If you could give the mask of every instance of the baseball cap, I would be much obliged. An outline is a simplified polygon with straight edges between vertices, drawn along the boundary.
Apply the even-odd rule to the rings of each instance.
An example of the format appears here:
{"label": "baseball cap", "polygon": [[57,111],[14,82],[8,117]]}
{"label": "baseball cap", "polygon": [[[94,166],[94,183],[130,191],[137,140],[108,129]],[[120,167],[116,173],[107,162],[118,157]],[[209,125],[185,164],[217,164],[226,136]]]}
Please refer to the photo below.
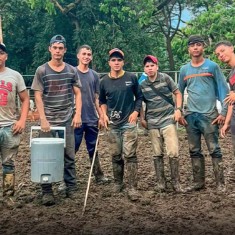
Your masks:
{"label": "baseball cap", "polygon": [[148,60],[151,60],[153,63],[158,64],[158,60],[155,56],[151,55],[147,55],[147,57],[146,55],[143,61],[144,66]]}
{"label": "baseball cap", "polygon": [[62,44],[66,45],[66,41],[64,37],[61,35],[56,35],[52,37],[50,41],[50,45],[54,43],[64,43]]}
{"label": "baseball cap", "polygon": [[191,35],[188,39],[188,45],[189,45],[200,42],[203,43],[204,43],[204,39],[199,35]]}
{"label": "baseball cap", "polygon": [[109,51],[109,56],[110,58],[114,56],[121,57],[119,58],[124,59],[124,55],[123,51],[118,48],[115,48]]}
{"label": "baseball cap", "polygon": [[7,52],[7,51],[6,47],[4,43],[0,43],[0,49],[5,52]]}

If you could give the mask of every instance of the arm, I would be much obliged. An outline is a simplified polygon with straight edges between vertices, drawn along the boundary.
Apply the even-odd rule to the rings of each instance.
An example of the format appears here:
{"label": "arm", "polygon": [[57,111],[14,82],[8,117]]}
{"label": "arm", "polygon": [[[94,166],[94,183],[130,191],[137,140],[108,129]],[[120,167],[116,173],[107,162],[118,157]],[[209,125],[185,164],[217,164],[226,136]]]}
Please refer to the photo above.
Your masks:
{"label": "arm", "polygon": [[81,126],[82,125],[81,114],[82,105],[81,92],[80,88],[79,88],[75,86],[73,86],[73,90],[75,97],[75,102],[76,112],[73,118],[71,125],[72,126],[75,128],[77,128]]}
{"label": "arm", "polygon": [[145,115],[143,105],[142,106],[140,110],[140,121],[142,126],[147,129],[147,121],[145,119]]}
{"label": "arm", "polygon": [[175,95],[176,105],[174,116],[174,120],[177,122],[179,121],[181,117],[182,107],[182,95],[180,91],[179,90],[179,89],[176,90],[172,93]]}
{"label": "arm", "polygon": [[13,128],[13,135],[16,134],[21,133],[25,128],[27,116],[29,109],[29,96],[27,90],[24,90],[18,94],[21,102],[21,112],[20,119],[14,123]]}
{"label": "arm", "polygon": [[49,132],[50,130],[50,124],[47,120],[46,116],[45,115],[44,106],[43,102],[42,97],[43,92],[35,90],[34,94],[35,98],[35,101],[36,105],[39,115],[41,127],[41,130],[44,132]]}
{"label": "arm", "polygon": [[221,135],[221,137],[225,138],[226,134],[227,131],[229,130],[231,118],[232,118],[233,106],[234,105],[229,105],[228,107],[228,111],[226,117],[225,122],[223,126],[220,131]]}
{"label": "arm", "polygon": [[99,104],[99,96],[96,92],[95,97],[95,105],[97,113],[98,113],[99,119],[98,127],[100,128],[104,126],[104,115],[101,108]]}
{"label": "arm", "polygon": [[110,122],[108,117],[107,114],[107,105],[105,104],[103,104],[100,106],[103,114],[104,120],[104,126],[107,130],[108,128],[108,126]]}

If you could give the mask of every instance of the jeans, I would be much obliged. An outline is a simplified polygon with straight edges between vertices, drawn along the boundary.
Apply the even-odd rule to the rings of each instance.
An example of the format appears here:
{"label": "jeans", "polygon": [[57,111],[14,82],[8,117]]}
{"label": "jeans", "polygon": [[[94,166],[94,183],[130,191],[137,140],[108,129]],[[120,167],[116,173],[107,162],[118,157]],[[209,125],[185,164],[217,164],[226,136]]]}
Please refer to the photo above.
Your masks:
{"label": "jeans", "polygon": [[150,129],[149,131],[153,149],[153,155],[158,157],[164,155],[164,144],[165,142],[166,149],[166,153],[169,158],[178,158],[179,154],[179,145],[176,127],[175,124],[172,124],[165,127],[158,129]]}
{"label": "jeans", "polygon": [[18,148],[20,143],[20,135],[18,134],[13,135],[12,128],[12,126],[9,126],[5,127],[1,127],[0,130],[0,153],[2,162],[3,172],[5,174],[14,173],[15,166],[14,164],[14,160],[16,157],[18,152]]}
{"label": "jeans", "polygon": [[207,147],[212,158],[221,158],[222,156],[221,149],[218,142],[219,132],[219,130],[218,125],[213,125],[210,123],[214,120],[213,119],[203,114],[197,113],[192,113],[185,117],[186,120],[188,124],[186,127],[187,132],[188,136],[189,149],[191,158],[192,157],[193,158],[199,157],[197,158],[203,157],[201,146],[201,139],[202,135],[204,136]]}
{"label": "jeans", "polygon": [[75,153],[78,151],[82,141],[83,137],[84,136],[88,153],[90,158],[90,160],[92,160],[94,153],[97,139],[98,135],[98,126],[94,124],[94,125],[86,123],[83,123],[81,127],[79,128],[74,129],[75,143]]}
{"label": "jeans", "polygon": [[[66,185],[68,191],[76,189],[77,185],[76,179],[75,160],[75,153],[74,149],[75,144],[74,139],[74,129],[71,125],[71,121],[69,121],[65,124],[66,130],[66,145],[64,155],[64,181]],[[64,132],[60,130],[57,131],[45,132],[40,132],[40,137],[55,137],[58,132],[58,138],[64,138]],[[51,190],[51,184],[42,184],[42,188],[45,193],[45,191],[50,192]]]}
{"label": "jeans", "polygon": [[128,123],[118,128],[112,128],[112,126],[108,132],[108,140],[110,153],[112,157],[112,160],[114,163],[122,161],[124,159],[128,162],[137,162],[136,149],[137,151],[137,126],[132,124]]}

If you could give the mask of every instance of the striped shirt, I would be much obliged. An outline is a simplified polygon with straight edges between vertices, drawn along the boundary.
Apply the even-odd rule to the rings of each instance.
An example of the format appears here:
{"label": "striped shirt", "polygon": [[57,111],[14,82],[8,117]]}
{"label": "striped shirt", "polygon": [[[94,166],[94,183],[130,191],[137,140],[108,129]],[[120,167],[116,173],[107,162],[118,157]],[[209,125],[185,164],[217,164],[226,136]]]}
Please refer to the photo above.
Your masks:
{"label": "striped shirt", "polygon": [[168,102],[164,99],[158,95],[156,93],[151,87],[151,82],[155,88],[160,93],[161,93],[173,100],[172,93],[178,89],[172,78],[168,75],[167,74],[158,72],[156,80],[152,83],[148,78],[141,83],[140,86],[144,97],[144,101],[146,104],[146,120],[148,125],[148,129],[155,129],[162,128],[171,124],[174,124],[175,122],[173,119],[174,109],[173,105]]}
{"label": "striped shirt", "polygon": [[59,72],[55,71],[50,67],[48,63],[46,63],[38,67],[36,71],[32,85],[31,89],[43,92],[43,96],[42,97],[44,105],[44,109],[46,117],[50,124],[56,126],[60,125],[66,122],[71,119],[73,112],[73,86],[81,87],[80,78],[79,80],[78,74],[75,68],[70,65],[65,63],[65,66],[63,70]]}

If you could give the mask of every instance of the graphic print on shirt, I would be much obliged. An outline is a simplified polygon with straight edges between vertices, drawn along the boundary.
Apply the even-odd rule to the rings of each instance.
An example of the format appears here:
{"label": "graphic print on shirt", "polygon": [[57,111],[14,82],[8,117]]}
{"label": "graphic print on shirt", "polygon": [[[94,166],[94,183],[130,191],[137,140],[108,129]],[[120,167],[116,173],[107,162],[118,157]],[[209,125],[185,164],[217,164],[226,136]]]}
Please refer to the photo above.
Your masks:
{"label": "graphic print on shirt", "polygon": [[119,120],[121,117],[122,111],[111,111],[110,118],[111,122],[113,120]]}
{"label": "graphic print on shirt", "polygon": [[8,93],[11,92],[12,92],[12,83],[8,82],[7,81],[6,85],[4,80],[1,80],[0,83],[0,106],[6,106],[8,101]]}

